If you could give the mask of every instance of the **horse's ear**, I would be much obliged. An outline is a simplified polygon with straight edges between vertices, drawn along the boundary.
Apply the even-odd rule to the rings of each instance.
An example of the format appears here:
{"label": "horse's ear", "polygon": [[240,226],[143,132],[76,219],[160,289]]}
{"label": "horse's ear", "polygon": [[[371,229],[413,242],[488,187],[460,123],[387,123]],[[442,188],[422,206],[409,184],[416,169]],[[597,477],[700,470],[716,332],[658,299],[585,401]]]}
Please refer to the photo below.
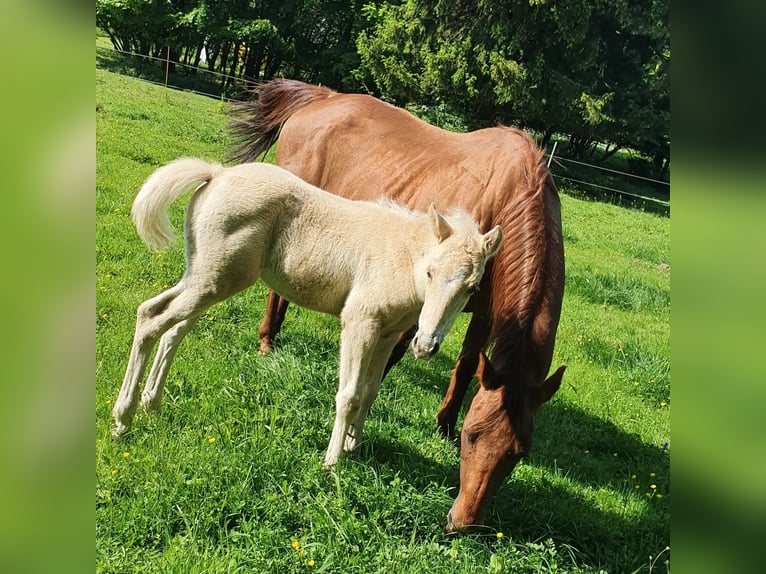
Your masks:
{"label": "horse's ear", "polygon": [[453,233],[453,229],[449,224],[438,212],[434,204],[432,202],[428,210],[428,215],[429,215],[433,232],[439,243],[443,242],[445,240]]}
{"label": "horse's ear", "polygon": [[493,257],[499,249],[503,240],[503,232],[501,226],[497,226],[482,237],[482,253],[487,258]]}
{"label": "horse's ear", "polygon": [[536,399],[539,406],[551,399],[554,394],[559,390],[564,372],[567,366],[560,366],[555,372],[536,388]]}
{"label": "horse's ear", "polygon": [[495,387],[495,382],[496,374],[494,368],[484,352],[482,350],[479,354],[479,360],[476,372],[476,374],[482,387],[486,389],[491,389]]}

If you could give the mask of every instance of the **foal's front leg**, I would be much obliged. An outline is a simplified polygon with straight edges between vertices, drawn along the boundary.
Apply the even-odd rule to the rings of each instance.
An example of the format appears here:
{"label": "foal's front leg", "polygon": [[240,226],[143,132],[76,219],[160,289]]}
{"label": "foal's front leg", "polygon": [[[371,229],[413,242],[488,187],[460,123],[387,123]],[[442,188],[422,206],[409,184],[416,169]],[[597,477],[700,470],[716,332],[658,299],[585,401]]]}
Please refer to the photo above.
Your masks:
{"label": "foal's front leg", "polygon": [[339,387],[336,397],[336,416],[324,463],[325,467],[333,466],[337,461],[342,451],[348,434],[352,432],[351,425],[357,421],[364,401],[366,374],[378,340],[378,330],[373,320],[368,318],[356,319],[347,319],[341,316],[342,323],[340,352]]}
{"label": "foal's front leg", "polygon": [[361,385],[362,391],[361,404],[356,419],[350,422],[350,426],[344,442],[344,451],[351,452],[359,446],[363,433],[364,424],[372,404],[377,396],[394,347],[398,343],[397,336],[391,335],[381,339],[374,349],[364,378],[365,382]]}

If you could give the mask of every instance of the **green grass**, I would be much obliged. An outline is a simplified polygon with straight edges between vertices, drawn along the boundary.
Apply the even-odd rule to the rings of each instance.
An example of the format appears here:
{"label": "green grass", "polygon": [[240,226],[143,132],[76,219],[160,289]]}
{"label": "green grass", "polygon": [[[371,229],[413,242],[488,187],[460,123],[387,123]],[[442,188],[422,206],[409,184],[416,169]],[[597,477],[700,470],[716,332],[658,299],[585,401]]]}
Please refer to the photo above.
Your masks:
{"label": "green grass", "polygon": [[[148,174],[159,165],[185,154],[220,161],[226,148],[226,109],[220,102],[96,70],[97,149],[97,208],[96,571],[101,572],[412,572],[656,572],[667,571],[670,507],[669,447],[670,429],[669,305],[669,218],[562,195],[567,268],[567,286],[554,364],[569,365],[561,391],[539,413],[533,451],[494,496],[481,534],[450,536],[443,533],[446,513],[457,491],[459,455],[454,445],[440,438],[434,421],[468,318],[462,317],[435,360],[419,363],[409,355],[388,376],[369,416],[362,451],[328,472],[320,466],[332,424],[338,352],[338,321],[291,306],[276,353],[258,357],[258,328],[267,288],[261,284],[210,309],[184,342],[169,377],[161,415],[138,414],[131,435],[118,441],[110,436],[110,410],[124,373],[138,304],[180,279],[184,265],[182,244],[163,254],[151,254],[137,237],[128,215],[133,197]],[[185,206],[184,200],[170,211],[180,233]],[[304,554],[290,546],[296,537]]]}

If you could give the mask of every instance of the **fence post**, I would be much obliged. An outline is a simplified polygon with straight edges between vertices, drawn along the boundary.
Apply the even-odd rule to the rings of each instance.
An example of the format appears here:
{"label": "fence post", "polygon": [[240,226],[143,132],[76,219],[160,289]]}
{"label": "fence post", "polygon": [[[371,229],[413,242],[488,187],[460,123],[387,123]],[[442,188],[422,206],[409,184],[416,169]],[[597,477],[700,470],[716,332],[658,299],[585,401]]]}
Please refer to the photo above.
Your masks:
{"label": "fence post", "polygon": [[553,147],[551,152],[547,163],[547,167],[550,167],[557,145],[558,141],[554,141]]}
{"label": "fence post", "polygon": [[167,91],[168,85],[169,68],[170,56],[170,48],[169,46],[167,47],[166,58],[165,81],[165,87]]}

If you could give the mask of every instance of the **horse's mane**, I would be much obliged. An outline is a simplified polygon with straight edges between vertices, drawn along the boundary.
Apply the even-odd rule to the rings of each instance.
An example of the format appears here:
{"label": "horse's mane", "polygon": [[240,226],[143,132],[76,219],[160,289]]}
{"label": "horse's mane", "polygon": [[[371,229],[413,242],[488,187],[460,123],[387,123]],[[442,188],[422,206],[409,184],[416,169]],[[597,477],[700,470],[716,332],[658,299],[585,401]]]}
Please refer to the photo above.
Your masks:
{"label": "horse's mane", "polygon": [[523,159],[524,177],[513,193],[513,197],[494,220],[505,232],[504,246],[496,256],[491,267],[493,291],[492,302],[494,321],[492,338],[496,342],[493,357],[503,360],[503,368],[513,368],[519,366],[517,362],[524,354],[531,327],[546,286],[548,268],[547,263],[550,235],[555,232],[555,222],[550,221],[546,207],[546,187],[553,192],[551,196],[558,202],[558,193],[544,159],[545,153],[528,134],[513,128],[504,128],[511,130],[527,144]]}

